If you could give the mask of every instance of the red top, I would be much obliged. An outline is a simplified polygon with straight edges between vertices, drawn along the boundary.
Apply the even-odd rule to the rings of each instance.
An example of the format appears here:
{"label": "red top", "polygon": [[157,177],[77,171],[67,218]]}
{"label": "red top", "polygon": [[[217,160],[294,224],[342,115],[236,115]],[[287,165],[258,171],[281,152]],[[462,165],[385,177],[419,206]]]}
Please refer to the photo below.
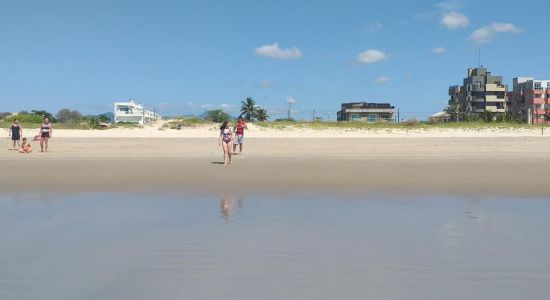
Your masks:
{"label": "red top", "polygon": [[244,133],[245,122],[243,121],[238,121],[236,125],[236,134],[239,135],[243,135]]}

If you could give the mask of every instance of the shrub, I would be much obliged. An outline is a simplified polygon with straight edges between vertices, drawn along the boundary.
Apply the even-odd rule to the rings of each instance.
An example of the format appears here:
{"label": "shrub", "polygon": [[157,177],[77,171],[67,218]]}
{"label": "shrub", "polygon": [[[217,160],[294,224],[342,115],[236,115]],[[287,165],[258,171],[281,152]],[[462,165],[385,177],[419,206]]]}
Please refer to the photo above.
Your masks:
{"label": "shrub", "polygon": [[58,121],[62,123],[65,123],[79,121],[82,117],[80,112],[75,110],[65,109],[61,109],[56,115]]}
{"label": "shrub", "polygon": [[213,122],[218,123],[231,120],[232,118],[229,114],[220,109],[215,109],[207,112],[207,114],[206,119]]}

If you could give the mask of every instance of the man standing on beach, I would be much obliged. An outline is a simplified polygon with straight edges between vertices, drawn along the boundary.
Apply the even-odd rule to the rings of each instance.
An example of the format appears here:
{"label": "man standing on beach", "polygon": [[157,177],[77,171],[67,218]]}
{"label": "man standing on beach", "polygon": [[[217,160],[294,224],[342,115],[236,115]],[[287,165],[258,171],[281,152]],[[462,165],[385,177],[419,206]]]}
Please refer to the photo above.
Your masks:
{"label": "man standing on beach", "polygon": [[239,154],[241,154],[243,149],[244,136],[244,132],[245,128],[247,128],[246,122],[243,120],[242,116],[239,116],[235,126],[234,130],[236,137],[236,139],[233,145],[233,154],[237,154],[236,151],[237,143],[239,146]]}

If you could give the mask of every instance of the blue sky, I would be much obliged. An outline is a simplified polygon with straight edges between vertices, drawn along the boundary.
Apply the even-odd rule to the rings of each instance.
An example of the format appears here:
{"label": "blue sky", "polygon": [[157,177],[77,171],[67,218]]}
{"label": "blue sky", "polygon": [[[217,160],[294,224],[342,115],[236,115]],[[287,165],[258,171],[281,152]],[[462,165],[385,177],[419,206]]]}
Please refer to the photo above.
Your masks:
{"label": "blue sky", "polygon": [[221,107],[235,114],[241,100],[251,96],[275,117],[284,117],[288,96],[295,100],[295,117],[310,118],[314,109],[320,116],[333,118],[342,101],[390,102],[401,109],[402,117],[424,117],[446,106],[448,86],[461,83],[467,68],[477,64],[479,46],[482,53],[482,64],[511,84],[512,77],[526,75],[550,79],[548,10],[537,1],[390,1],[324,1],[204,0],[198,1],[0,0],[0,111],[43,109],[55,111],[66,107],[88,113],[109,112],[114,101],[132,98],[166,114],[183,114],[200,113],[206,109]]}

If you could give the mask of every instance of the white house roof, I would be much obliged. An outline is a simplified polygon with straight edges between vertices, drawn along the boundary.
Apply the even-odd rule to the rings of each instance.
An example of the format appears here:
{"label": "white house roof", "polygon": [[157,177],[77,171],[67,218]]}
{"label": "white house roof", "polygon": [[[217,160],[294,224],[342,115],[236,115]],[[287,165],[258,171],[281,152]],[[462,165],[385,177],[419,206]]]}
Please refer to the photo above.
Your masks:
{"label": "white house roof", "polygon": [[446,113],[448,112],[442,111],[437,113],[436,113],[431,116],[432,117],[439,118],[446,117],[450,117],[450,114]]}

